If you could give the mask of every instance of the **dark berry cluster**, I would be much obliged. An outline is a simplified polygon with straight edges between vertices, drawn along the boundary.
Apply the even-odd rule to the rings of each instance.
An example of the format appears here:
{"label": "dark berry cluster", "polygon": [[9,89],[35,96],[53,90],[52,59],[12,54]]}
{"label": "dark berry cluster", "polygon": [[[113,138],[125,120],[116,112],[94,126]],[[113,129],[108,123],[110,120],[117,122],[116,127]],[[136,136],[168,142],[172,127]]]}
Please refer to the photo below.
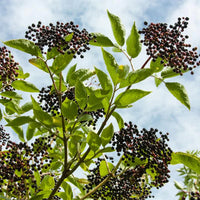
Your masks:
{"label": "dark berry cluster", "polygon": [[[41,108],[46,112],[50,113],[54,116],[59,115],[60,113],[60,108],[58,95],[53,91],[51,91],[52,87],[53,86],[49,86],[45,88],[43,87],[40,91],[40,92],[38,96],[39,102],[41,104]],[[89,126],[91,125],[95,127],[97,122],[99,118],[103,117],[105,113],[103,107],[102,109],[98,109],[95,111],[85,111],[80,108],[79,107],[77,115],[82,115],[87,114],[91,115],[91,116],[93,120],[88,121],[87,124]],[[69,87],[62,95],[62,102],[67,98],[70,100],[72,100],[77,103],[75,99],[75,87]],[[84,123],[85,123],[85,121],[81,121]]]}
{"label": "dark berry cluster", "polygon": [[14,57],[12,56],[10,51],[4,46],[5,47],[0,47],[0,81],[2,82],[1,91],[8,91],[13,90],[11,83],[17,78],[18,74],[17,70],[20,68],[18,68],[19,64],[18,63],[14,61]]}
{"label": "dark berry cluster", "polygon": [[0,125],[0,151],[2,151],[2,147],[5,146],[5,145],[10,138],[10,137],[9,133],[6,133],[6,132],[2,125]]}
{"label": "dark berry cluster", "polygon": [[189,18],[188,17],[182,18],[178,18],[178,21],[173,25],[168,26],[166,23],[153,23],[149,24],[146,22],[143,23],[148,27],[141,29],[143,30],[138,32],[141,34],[144,34],[144,40],[140,41],[147,47],[146,51],[148,56],[149,55],[152,57],[154,61],[159,57],[162,58],[161,64],[164,64],[164,66],[170,66],[174,72],[182,74],[185,71],[190,70],[193,75],[193,68],[200,65],[199,56],[197,52],[197,46],[191,49],[191,45],[186,43],[186,41],[190,36],[182,34],[187,27]]}
{"label": "dark berry cluster", "polygon": [[[82,53],[85,52],[91,48],[88,47],[90,39],[91,40],[95,38],[85,30],[87,29],[80,30],[78,29],[78,25],[74,25],[74,23],[73,22],[67,23],[63,23],[57,22],[55,26],[51,23],[50,22],[49,26],[42,25],[40,21],[36,24],[32,24],[32,25],[28,27],[28,32],[27,30],[25,34],[25,38],[26,38],[33,41],[41,50],[44,54],[45,48],[47,48],[47,51],[51,51],[51,49],[55,47],[59,52],[64,54],[66,51],[70,54],[74,54],[80,55],[81,59],[83,57]],[[75,55],[73,56],[76,57]]]}
{"label": "dark berry cluster", "polygon": [[[0,152],[0,192],[4,192],[13,196],[17,196],[21,199],[25,198],[30,191],[38,192],[40,190],[37,186],[36,181],[34,177],[34,172],[37,171],[40,173],[41,179],[44,177],[43,173],[47,170],[51,163],[51,159],[48,151],[52,148],[50,144],[55,139],[49,135],[48,137],[42,137],[35,140],[30,146],[26,143],[21,142],[18,144],[7,139],[9,138],[3,139],[3,145],[5,150]],[[0,139],[2,144],[2,137],[1,139]],[[48,174],[53,175],[54,174]]]}
{"label": "dark berry cluster", "polygon": [[135,124],[134,126],[131,122],[127,123],[129,124],[125,123],[126,127],[121,129],[119,132],[115,132],[111,143],[113,147],[118,153],[119,156],[123,152],[124,159],[128,166],[130,160],[133,164],[136,160],[134,159],[139,159],[140,161],[144,161],[143,165],[135,168],[136,171],[144,170],[145,171],[149,169],[151,173],[156,174],[154,178],[151,183],[153,185],[158,188],[159,187],[163,187],[164,183],[168,182],[169,174],[168,164],[170,163],[172,150],[168,146],[167,141],[169,141],[168,137],[168,133],[163,135],[162,132],[159,132],[160,138],[157,137],[158,130],[151,128],[150,130],[142,129],[140,132]]}
{"label": "dark berry cluster", "polygon": [[190,200],[200,200],[200,192],[196,191],[197,192],[192,192],[188,193],[184,191],[181,192],[185,192],[185,196],[183,196],[181,200],[184,200],[188,197],[186,196],[190,196],[189,199]]}
{"label": "dark berry cluster", "polygon": [[[52,87],[53,86],[48,86],[45,88],[43,87],[40,91],[38,97],[39,101],[41,104],[41,108],[45,111],[52,114],[54,116],[56,116],[56,114],[60,115],[60,109],[59,100],[58,96],[55,91],[51,91]],[[76,88],[72,87],[70,88],[62,94],[62,103],[67,97],[70,100],[74,100],[75,98],[75,89]]]}

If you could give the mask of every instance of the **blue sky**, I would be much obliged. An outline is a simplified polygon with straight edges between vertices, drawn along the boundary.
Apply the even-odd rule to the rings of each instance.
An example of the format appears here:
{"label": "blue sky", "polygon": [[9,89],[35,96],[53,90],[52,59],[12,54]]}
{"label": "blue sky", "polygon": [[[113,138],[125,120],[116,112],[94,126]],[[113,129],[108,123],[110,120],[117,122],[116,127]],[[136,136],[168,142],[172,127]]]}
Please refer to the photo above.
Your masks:
{"label": "blue sky", "polygon": [[[9,0],[0,0],[0,41],[2,41],[19,38],[24,38],[24,34],[28,26],[41,20],[45,25],[51,22],[61,21],[64,22],[73,21],[82,28],[86,28],[90,32],[100,32],[108,36],[114,41],[106,10],[119,16],[126,28],[126,36],[128,36],[133,22],[136,21],[136,26],[141,29],[144,21],[155,22],[164,22],[171,23],[175,22],[178,17],[186,16],[190,17],[189,26],[187,33],[190,37],[190,43],[198,47],[200,43],[199,32],[200,34],[200,17],[199,13],[200,5],[200,0],[139,0],[76,0],[72,1],[66,0]],[[135,103],[133,107],[125,112],[120,111],[127,121],[132,121],[140,127],[144,127],[148,128],[152,127],[157,128],[162,131],[170,133],[170,145],[174,151],[184,151],[188,150],[199,149],[200,139],[200,106],[199,102],[200,96],[200,75],[199,77],[200,70],[196,69],[194,76],[186,74],[182,77],[174,78],[170,81],[178,81],[184,85],[189,95],[191,106],[191,111],[189,111],[169,93],[163,85],[155,88],[153,79],[149,79],[142,83],[137,85],[138,88],[153,91],[152,94],[143,99],[139,102]],[[28,80],[34,83],[39,87],[46,84],[48,77],[33,67],[28,62],[29,56],[25,56],[23,53],[13,50],[15,60],[23,66],[25,72],[31,72],[32,76]],[[86,67],[91,68],[94,66],[105,70],[105,66],[102,60],[102,56],[99,48],[92,47],[83,60],[76,60],[79,67]],[[155,200],[176,199],[175,195],[176,191],[173,185],[173,180],[177,178],[176,167],[172,167],[172,175],[171,182],[162,189],[156,192]],[[135,68],[140,68],[146,58],[144,47],[141,54],[134,62]],[[128,64],[126,58],[115,54],[117,61],[121,64]]]}

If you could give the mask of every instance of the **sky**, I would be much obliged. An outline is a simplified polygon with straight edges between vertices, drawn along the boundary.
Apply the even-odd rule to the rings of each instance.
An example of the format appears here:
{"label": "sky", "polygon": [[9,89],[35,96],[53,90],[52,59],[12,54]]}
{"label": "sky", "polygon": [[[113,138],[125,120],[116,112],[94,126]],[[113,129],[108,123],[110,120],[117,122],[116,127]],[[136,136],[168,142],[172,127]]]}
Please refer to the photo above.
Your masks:
{"label": "sky", "polygon": [[[12,39],[23,38],[28,26],[39,21],[46,25],[52,22],[61,21],[65,23],[73,20],[75,24],[79,24],[80,28],[85,28],[90,32],[99,32],[109,37],[115,42],[107,15],[106,11],[107,9],[112,13],[120,17],[126,29],[126,37],[128,36],[134,20],[138,29],[142,29],[144,21],[157,23],[158,22],[174,23],[178,17],[190,17],[188,30],[185,32],[190,36],[189,41],[192,45],[199,47],[200,43],[199,32],[200,34],[200,17],[199,13],[200,5],[200,0],[139,0],[75,0],[71,1],[67,0],[0,0],[0,41],[4,41]],[[170,146],[174,151],[199,150],[200,138],[200,106],[199,102],[200,94],[200,69],[195,69],[193,77],[189,74],[184,74],[184,76],[171,79],[170,81],[179,82],[184,85],[188,93],[190,99],[191,107],[190,111],[174,98],[167,90],[164,85],[160,85],[157,89],[154,84],[154,80],[150,78],[135,86],[140,89],[153,91],[152,93],[143,99],[135,103],[132,108],[125,111],[121,110],[119,111],[126,121],[131,121],[136,124],[141,128],[157,128],[161,131],[170,133]],[[48,84],[49,77],[29,64],[28,60],[30,56],[12,49],[15,59],[23,68],[25,72],[30,72],[32,76],[26,80],[33,83],[39,88]],[[77,62],[79,67],[86,67],[91,69],[95,66],[103,70],[107,69],[103,61],[100,49],[96,47],[91,47],[91,50],[86,54],[83,60],[78,59],[72,62]],[[180,180],[177,176],[176,169],[181,166],[170,167],[172,172],[170,182],[163,188],[155,192],[155,200],[176,199],[175,195],[177,191],[173,185],[173,179]],[[146,59],[144,46],[140,56],[133,61],[135,68],[140,68]],[[128,64],[125,57],[114,54],[119,64]]]}

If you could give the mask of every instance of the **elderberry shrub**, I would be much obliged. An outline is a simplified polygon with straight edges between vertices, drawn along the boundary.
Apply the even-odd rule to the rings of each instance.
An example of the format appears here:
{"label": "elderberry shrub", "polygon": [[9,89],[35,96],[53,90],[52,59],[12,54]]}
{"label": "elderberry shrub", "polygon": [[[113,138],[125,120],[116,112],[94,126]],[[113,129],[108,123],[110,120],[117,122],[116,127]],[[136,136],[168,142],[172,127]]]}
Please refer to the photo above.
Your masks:
{"label": "elderberry shrub", "polygon": [[12,91],[14,90],[12,86],[11,85],[12,82],[15,81],[18,75],[17,69],[18,71],[19,67],[19,64],[18,63],[14,61],[14,57],[12,56],[10,51],[4,46],[5,47],[0,47],[0,73],[1,91]]}
{"label": "elderberry shrub", "polygon": [[149,24],[146,22],[143,23],[148,27],[142,29],[139,33],[144,35],[144,39],[140,41],[147,47],[146,51],[148,55],[152,57],[154,62],[158,57],[162,58],[161,63],[165,66],[170,66],[173,70],[173,71],[182,75],[184,71],[190,70],[193,75],[193,69],[200,65],[199,56],[197,52],[197,47],[191,48],[191,44],[187,44],[186,41],[189,37],[188,35],[184,35],[182,34],[187,27],[189,18],[188,17],[182,18],[179,17],[177,22],[173,25],[169,25],[169,26],[165,23],[153,23]]}
{"label": "elderberry shrub", "polygon": [[[1,131],[0,144],[1,142],[0,161],[0,192],[8,194],[15,197],[17,196],[24,199],[27,195],[31,195],[30,192],[39,192],[40,190],[37,185],[34,175],[34,172],[39,172],[42,180],[46,174],[44,172],[49,168],[52,161],[52,159],[49,155],[49,150],[51,150],[51,144],[53,140],[54,140],[52,136],[44,137],[37,138],[30,146],[25,142],[21,142],[18,144],[9,140],[9,134],[6,133],[1,125],[0,133]],[[48,175],[53,176],[55,175],[49,172]],[[2,146],[5,149],[2,152]]]}
{"label": "elderberry shrub", "polygon": [[[82,54],[91,48],[88,47],[89,41],[95,38],[95,37],[88,33],[86,29],[81,30],[81,32],[78,28],[78,25],[74,25],[74,22],[64,23],[57,22],[56,25],[50,23],[49,26],[42,25],[40,21],[36,24],[32,24],[32,25],[28,27],[28,32],[27,30],[24,37],[30,40],[31,40],[41,49],[42,53],[46,53],[45,50],[45,46],[47,49],[47,51],[51,51],[54,46],[60,53],[64,54],[67,50],[67,53],[72,54],[70,53],[75,54],[75,53],[81,57],[81,58],[85,57]],[[76,55],[74,55],[75,59]]]}
{"label": "elderberry shrub", "polygon": [[[150,191],[152,187],[160,188],[166,183],[168,182],[169,174],[168,164],[170,163],[172,150],[168,146],[166,142],[168,141],[168,134],[163,134],[159,131],[160,137],[157,137],[158,130],[151,128],[149,131],[145,129],[139,131],[136,125],[134,125],[130,122],[125,124],[125,128],[122,128],[119,132],[115,132],[111,142],[113,149],[115,149],[119,157],[121,154],[122,156],[123,163],[126,167],[123,169],[118,169],[112,177],[100,188],[94,193],[90,197],[97,199],[101,196],[101,199],[105,199],[109,196],[112,200],[127,199],[140,199],[153,198]],[[101,177],[99,167],[102,159],[98,159],[95,168],[91,170],[91,174],[87,176],[90,183],[85,186],[86,191],[89,192],[92,188],[96,186],[104,180],[108,175],[104,177]]]}
{"label": "elderberry shrub", "polygon": [[[41,107],[44,111],[49,113],[53,115],[53,116],[60,115],[60,109],[59,100],[58,96],[55,91],[51,91],[52,87],[53,86],[48,86],[45,88],[43,87],[40,91],[38,97],[39,102],[41,105]],[[98,109],[95,111],[87,111],[83,110],[80,108],[78,108],[77,116],[78,115],[82,115],[87,114],[91,115],[91,116],[93,120],[88,121],[86,125],[88,126],[92,125],[95,128],[97,122],[99,118],[103,117],[105,114],[104,109]],[[77,102],[75,98],[75,87],[68,87],[66,91],[62,93],[61,99],[62,103],[67,97],[69,100],[73,100],[76,104]],[[85,123],[85,121],[82,121],[82,123]]]}

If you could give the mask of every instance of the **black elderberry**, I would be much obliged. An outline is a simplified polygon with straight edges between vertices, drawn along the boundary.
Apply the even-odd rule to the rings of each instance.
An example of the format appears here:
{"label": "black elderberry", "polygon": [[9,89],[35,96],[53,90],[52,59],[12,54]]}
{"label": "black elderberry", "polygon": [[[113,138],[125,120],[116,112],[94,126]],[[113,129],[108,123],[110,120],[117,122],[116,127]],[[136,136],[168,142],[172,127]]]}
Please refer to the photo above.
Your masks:
{"label": "black elderberry", "polygon": [[[57,22],[55,26],[53,23],[50,23],[49,26],[42,25],[41,21],[40,23],[39,21],[37,25],[33,24],[32,25],[28,27],[28,31],[25,32],[25,38],[31,40],[41,49],[42,53],[47,53],[45,52],[51,51],[52,48],[56,48],[59,52],[63,54],[66,52],[69,54],[73,53],[73,54],[77,53],[82,59],[83,57],[82,52],[89,50],[88,45],[90,40],[94,39],[95,37],[90,34],[84,28],[81,32],[78,28],[78,25],[74,25],[74,22],[71,21],[70,23],[63,23]],[[44,50],[47,48],[47,51]],[[74,58],[76,57],[74,54]]]}
{"label": "black elderberry", "polygon": [[[178,22],[173,25],[169,25],[169,27],[164,23],[150,23],[147,27],[142,29],[139,33],[144,35],[144,39],[140,41],[147,47],[146,49],[147,55],[151,56],[151,58],[155,61],[158,57],[162,58],[162,63],[165,66],[170,66],[173,70],[173,71],[182,75],[186,71],[190,70],[193,75],[193,69],[200,64],[199,57],[197,53],[197,48],[188,49],[192,46],[184,42],[190,37],[188,35],[184,36],[182,33],[187,27],[189,18],[187,17],[185,18],[178,18]],[[147,21],[143,24],[147,25]]]}

